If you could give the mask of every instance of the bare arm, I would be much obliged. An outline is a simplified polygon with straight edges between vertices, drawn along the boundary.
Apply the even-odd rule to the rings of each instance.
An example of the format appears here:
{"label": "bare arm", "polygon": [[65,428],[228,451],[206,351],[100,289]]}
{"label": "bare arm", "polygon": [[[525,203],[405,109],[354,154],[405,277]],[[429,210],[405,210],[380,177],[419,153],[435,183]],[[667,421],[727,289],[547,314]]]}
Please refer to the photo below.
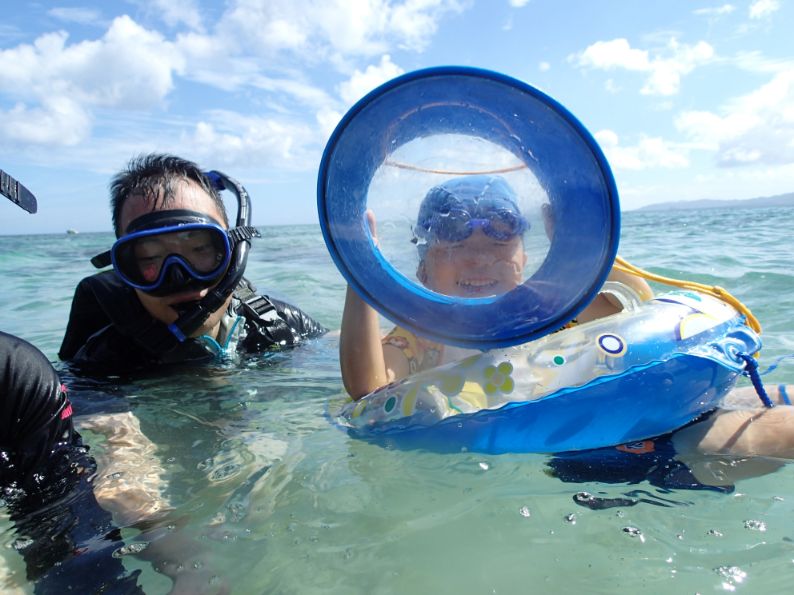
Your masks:
{"label": "bare arm", "polygon": [[173,579],[170,595],[195,594],[223,594],[229,592],[228,584],[213,571],[210,553],[205,546],[190,535],[187,528],[171,518],[173,511],[164,493],[167,486],[163,469],[156,454],[156,446],[141,430],[138,418],[130,412],[114,414],[100,414],[75,418],[79,431],[88,431],[104,436],[106,443],[91,450],[96,455],[98,470],[93,489],[97,502],[112,515],[116,524],[122,527],[134,527],[142,531],[133,544],[146,544],[135,556],[152,563],[155,570]]}
{"label": "bare arm", "polygon": [[97,476],[94,482],[94,493],[99,504],[113,515],[115,522],[122,526],[129,526],[141,520],[150,518],[168,509],[170,505],[164,495],[166,487],[165,473],[156,454],[156,445],[141,431],[139,419],[129,412],[113,414],[99,414],[75,418],[79,432],[90,431],[104,436],[106,441],[101,449],[91,449],[98,466]]}
{"label": "bare arm", "polygon": [[[623,306],[616,297],[607,293],[599,293],[596,297],[578,317],[579,322],[587,322],[617,313],[623,310]],[[653,298],[653,291],[645,280],[639,276],[614,269],[612,269],[607,280],[620,283],[632,289],[639,297],[643,301]]]}
{"label": "bare arm", "polygon": [[608,277],[608,281],[612,281],[622,283],[635,291],[643,301],[650,300],[653,296],[653,291],[645,279],[636,275],[618,270],[613,268]]}
{"label": "bare arm", "polygon": [[[378,314],[349,286],[347,290],[340,335],[340,363],[343,382],[346,390],[353,399],[358,399],[391,382],[408,375],[408,362],[404,355],[396,348],[382,345]],[[374,241],[377,245],[376,223],[372,211],[367,211],[367,218]]]}
{"label": "bare arm", "polygon": [[[779,405],[770,409],[745,409],[720,410],[703,421],[684,428],[674,434],[673,441],[679,458],[689,466],[696,478],[704,484],[717,485],[727,485],[744,478],[758,476],[775,470],[783,464],[782,459],[794,459],[794,406]],[[726,398],[726,402],[753,402],[752,387],[737,388]],[[727,455],[728,458],[706,457],[701,455]],[[770,394],[771,398],[779,400],[779,395]]]}
{"label": "bare arm", "polygon": [[362,300],[352,288],[348,287],[346,297],[342,321],[340,339],[340,363],[343,382],[346,390],[353,398],[357,399],[390,382],[385,363],[378,316],[377,312]]}

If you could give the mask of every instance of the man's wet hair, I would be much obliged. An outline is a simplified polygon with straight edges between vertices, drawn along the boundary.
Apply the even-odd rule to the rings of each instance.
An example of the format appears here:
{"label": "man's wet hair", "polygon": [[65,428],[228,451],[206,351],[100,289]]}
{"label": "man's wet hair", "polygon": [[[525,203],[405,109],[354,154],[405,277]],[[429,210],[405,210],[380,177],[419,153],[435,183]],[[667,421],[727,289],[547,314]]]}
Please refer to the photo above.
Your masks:
{"label": "man's wet hair", "polygon": [[228,216],[219,192],[196,163],[173,155],[152,153],[154,154],[140,155],[130,160],[126,168],[117,174],[110,183],[110,198],[113,226],[117,238],[123,234],[120,228],[121,210],[129,197],[140,195],[151,202],[152,209],[159,205],[167,206],[173,200],[179,184],[187,181],[194,182],[212,198],[223,218],[223,223],[228,227]]}

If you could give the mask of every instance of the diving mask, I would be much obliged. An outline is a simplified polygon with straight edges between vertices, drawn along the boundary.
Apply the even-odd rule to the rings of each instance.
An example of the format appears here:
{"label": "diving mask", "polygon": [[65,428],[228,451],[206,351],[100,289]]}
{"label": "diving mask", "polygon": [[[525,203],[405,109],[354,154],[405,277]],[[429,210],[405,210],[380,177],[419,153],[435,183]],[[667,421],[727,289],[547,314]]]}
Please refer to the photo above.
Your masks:
{"label": "diving mask", "polygon": [[198,212],[187,210],[169,210],[146,214],[131,222],[125,235],[116,241],[110,251],[111,262],[120,278],[130,286],[155,296],[165,296],[184,291],[199,290],[210,287],[219,281],[225,273],[231,259],[232,243],[226,230],[213,218]]}

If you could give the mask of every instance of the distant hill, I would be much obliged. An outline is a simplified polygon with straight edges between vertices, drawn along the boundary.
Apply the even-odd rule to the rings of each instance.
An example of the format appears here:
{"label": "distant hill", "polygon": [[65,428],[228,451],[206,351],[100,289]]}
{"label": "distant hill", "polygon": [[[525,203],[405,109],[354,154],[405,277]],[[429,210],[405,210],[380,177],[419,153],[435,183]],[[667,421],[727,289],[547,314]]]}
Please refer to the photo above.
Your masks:
{"label": "distant hill", "polygon": [[781,207],[794,207],[794,192],[780,195],[740,200],[708,200],[708,199],[688,201],[673,201],[653,204],[642,207],[635,210],[642,211],[668,210],[672,209],[683,210],[704,209],[727,208],[758,208]]}

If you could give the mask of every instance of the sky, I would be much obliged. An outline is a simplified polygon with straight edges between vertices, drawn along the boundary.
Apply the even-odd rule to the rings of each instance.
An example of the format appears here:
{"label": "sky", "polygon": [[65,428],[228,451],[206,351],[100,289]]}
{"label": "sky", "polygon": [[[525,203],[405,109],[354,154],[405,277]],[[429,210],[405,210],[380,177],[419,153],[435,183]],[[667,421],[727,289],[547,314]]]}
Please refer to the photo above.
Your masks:
{"label": "sky", "polygon": [[400,74],[431,66],[460,65],[491,69],[534,86],[566,106],[596,138],[611,166],[624,210],[672,200],[739,199],[794,193],[794,0],[707,1],[687,0],[291,0],[143,0],[45,2],[2,0],[3,18],[0,28],[0,167],[26,185],[38,197],[39,213],[31,216],[6,201],[0,205],[0,234],[111,231],[107,186],[110,178],[136,154],[171,152],[240,179],[252,196],[255,225],[317,223],[316,175],[324,146],[343,114],[367,92]]}

